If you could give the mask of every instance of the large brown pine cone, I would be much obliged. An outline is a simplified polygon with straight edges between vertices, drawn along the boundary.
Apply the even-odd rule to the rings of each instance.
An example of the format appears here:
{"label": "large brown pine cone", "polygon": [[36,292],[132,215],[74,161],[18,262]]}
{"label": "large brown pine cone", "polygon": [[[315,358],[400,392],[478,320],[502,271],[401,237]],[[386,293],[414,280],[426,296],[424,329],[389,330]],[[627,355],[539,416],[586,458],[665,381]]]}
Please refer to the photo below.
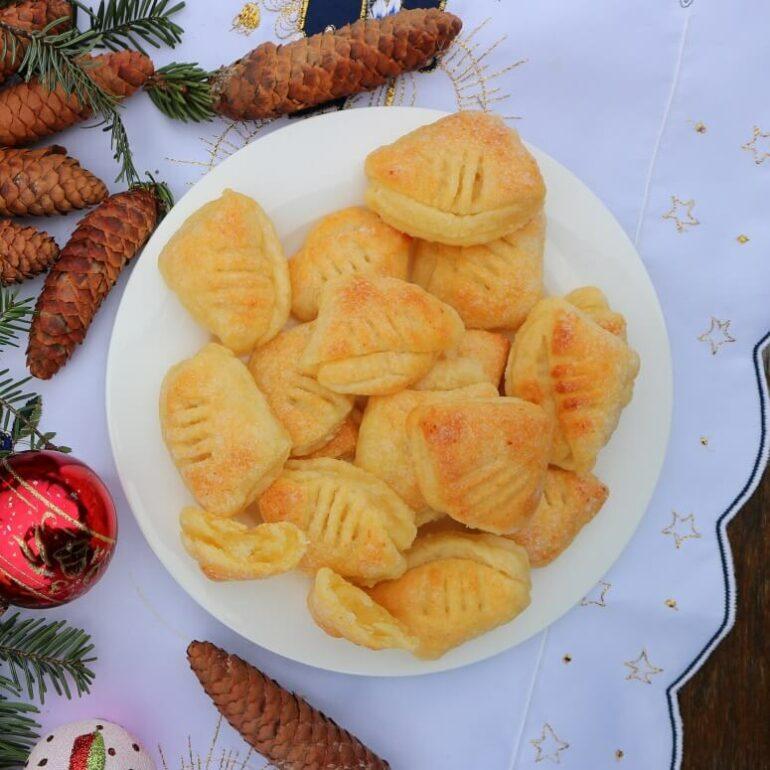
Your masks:
{"label": "large brown pine cone", "polygon": [[288,691],[237,656],[228,654],[211,643],[194,641],[188,646],[188,659],[192,669],[219,711],[250,745],[262,754],[279,770],[388,770],[389,764],[378,757],[356,738],[298,696]]}
{"label": "large brown pine cone", "polygon": [[[83,104],[73,95],[67,95],[60,87],[52,91],[33,79],[28,83],[20,83],[0,91],[0,145],[12,147],[23,146],[61,131],[90,117],[92,113],[89,107]],[[153,62],[145,55],[135,51],[123,51],[94,56],[88,70],[89,76],[106,91],[121,100],[140,88],[154,72]]]}
{"label": "large brown pine cone", "polygon": [[[56,34],[71,26],[73,15],[73,8],[69,0],[22,0],[22,2],[15,3],[0,9],[0,21],[12,26],[27,30],[43,30],[55,21],[64,20],[50,29],[50,34]],[[17,38],[14,50],[13,36],[5,30],[0,38],[0,50],[5,50],[5,55],[0,58],[0,84],[16,72],[22,61],[27,44],[23,38]]]}
{"label": "large brown pine cone", "polygon": [[103,201],[109,193],[103,182],[81,166],[77,160],[66,155],[66,148],[54,145],[40,149],[26,149],[0,148],[0,216],[42,216],[67,213],[73,210],[85,208]]}
{"label": "large brown pine cone", "polygon": [[137,188],[112,196],[83,218],[75,230],[49,274],[39,297],[29,336],[27,363],[30,373],[41,379],[49,379],[66,363],[76,346],[82,342],[100,305],[115,283],[124,266],[138,253],[153,231],[158,221],[158,201],[154,191],[143,188]]}
{"label": "large brown pine cone", "polygon": [[45,271],[54,263],[59,254],[59,250],[53,238],[49,235],[32,227],[25,227],[8,220],[1,220],[0,225],[0,284],[9,285],[33,277]]}
{"label": "large brown pine cone", "polygon": [[461,29],[461,20],[452,14],[434,9],[414,9],[401,11],[381,19],[360,20],[331,32],[319,34],[284,45],[277,46],[271,42],[264,43],[241,59],[217,73],[212,82],[216,112],[236,120],[271,118],[379,87],[402,73],[421,68],[449,46]]}

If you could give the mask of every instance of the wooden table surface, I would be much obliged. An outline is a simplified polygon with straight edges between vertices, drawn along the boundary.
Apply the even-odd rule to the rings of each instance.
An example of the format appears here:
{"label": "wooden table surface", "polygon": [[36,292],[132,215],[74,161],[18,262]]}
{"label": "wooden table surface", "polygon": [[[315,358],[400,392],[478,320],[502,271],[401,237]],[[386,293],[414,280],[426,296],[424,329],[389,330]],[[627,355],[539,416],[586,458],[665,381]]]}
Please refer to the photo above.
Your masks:
{"label": "wooden table surface", "polygon": [[680,692],[679,701],[684,727],[683,770],[770,770],[770,471],[767,471],[753,497],[727,528],[734,561],[737,586],[737,619],[734,628],[695,676]]}

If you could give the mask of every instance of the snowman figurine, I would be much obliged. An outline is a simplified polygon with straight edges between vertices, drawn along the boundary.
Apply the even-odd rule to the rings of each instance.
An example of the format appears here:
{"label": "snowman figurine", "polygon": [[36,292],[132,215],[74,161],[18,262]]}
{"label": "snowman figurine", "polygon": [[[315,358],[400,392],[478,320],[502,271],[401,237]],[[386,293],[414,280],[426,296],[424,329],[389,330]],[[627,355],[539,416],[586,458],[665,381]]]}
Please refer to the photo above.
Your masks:
{"label": "snowman figurine", "polygon": [[94,719],[63,725],[47,735],[33,749],[26,764],[29,770],[40,768],[47,770],[157,770],[154,762],[133,737],[119,725],[103,720]]}

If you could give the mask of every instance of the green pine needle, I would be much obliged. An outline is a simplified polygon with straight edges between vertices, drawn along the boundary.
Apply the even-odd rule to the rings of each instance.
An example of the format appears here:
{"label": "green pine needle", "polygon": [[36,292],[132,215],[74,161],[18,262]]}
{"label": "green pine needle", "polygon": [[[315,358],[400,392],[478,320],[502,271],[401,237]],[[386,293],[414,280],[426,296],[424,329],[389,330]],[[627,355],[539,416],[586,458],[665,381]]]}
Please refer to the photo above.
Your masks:
{"label": "green pine needle", "polygon": [[0,287],[0,346],[7,345],[18,347],[18,334],[27,332],[34,312],[34,297],[27,297],[20,299],[17,291],[4,287]]}
{"label": "green pine needle", "polygon": [[47,622],[42,618],[21,619],[18,612],[7,619],[0,621],[0,661],[7,663],[10,676],[4,679],[6,684],[16,691],[26,690],[30,699],[36,694],[42,704],[50,686],[57,693],[71,699],[73,688],[78,696],[88,692],[95,676],[90,666],[96,659],[90,636],[81,629],[70,626],[65,621]]}
{"label": "green pine needle", "polygon": [[14,702],[0,697],[0,768],[16,768],[24,765],[31,749],[39,738],[38,730],[40,726],[31,716],[40,713],[34,705],[18,702]]}
{"label": "green pine needle", "polygon": [[208,121],[214,117],[212,92],[210,82],[211,74],[201,68],[195,63],[174,63],[159,69],[145,88],[152,101],[162,113],[176,120],[196,122]]}

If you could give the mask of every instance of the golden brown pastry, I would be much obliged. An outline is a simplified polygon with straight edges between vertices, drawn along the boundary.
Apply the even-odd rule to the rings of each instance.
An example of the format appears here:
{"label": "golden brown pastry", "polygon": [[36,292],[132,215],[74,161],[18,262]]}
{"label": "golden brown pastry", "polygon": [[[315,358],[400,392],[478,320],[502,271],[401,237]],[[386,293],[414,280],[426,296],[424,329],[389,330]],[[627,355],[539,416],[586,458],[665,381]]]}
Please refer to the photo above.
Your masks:
{"label": "golden brown pastry", "polygon": [[551,447],[551,422],[544,409],[518,398],[498,398],[433,402],[416,407],[407,418],[406,429],[419,487],[429,506],[468,526],[497,534],[510,533],[527,523],[540,501]]}
{"label": "golden brown pastry", "polygon": [[307,540],[303,532],[295,525],[285,522],[263,524],[250,528],[238,521],[214,515],[193,507],[187,507],[181,512],[180,521],[183,544],[190,555],[197,560],[202,571],[212,580],[245,580],[263,578],[289,571],[297,566],[306,550]]}
{"label": "golden brown pastry", "polygon": [[390,144],[377,149],[367,157],[365,167],[368,184],[365,203],[398,230],[424,240],[462,246],[488,243],[526,224],[542,207],[545,195],[545,186],[536,162],[522,143],[516,131],[506,126],[501,118],[482,112],[459,112],[417,129]]}
{"label": "golden brown pastry", "polygon": [[601,508],[606,500],[609,492],[608,488],[590,473],[578,474],[553,467],[547,472],[543,496],[533,516],[526,525],[509,536],[527,551],[531,566],[542,567],[554,560],[570,545],[583,526],[591,520]]}
{"label": "golden brown pastry", "polygon": [[510,341],[501,334],[478,330],[467,330],[456,347],[442,355],[427,375],[411,386],[415,390],[450,390],[485,382],[498,387],[504,371],[510,347]]}
{"label": "golden brown pastry", "polygon": [[258,204],[248,196],[226,189],[221,197],[206,204],[190,216],[166,244],[159,258],[159,268],[166,282],[193,317],[238,355],[249,354],[255,346],[263,344],[277,334],[287,320],[291,299],[287,262],[272,223]]}
{"label": "golden brown pastry", "polygon": [[411,544],[416,534],[413,511],[382,481],[363,470],[343,461],[325,459],[289,461],[280,477],[264,492],[259,501],[259,508],[264,521],[290,521],[306,533],[310,544],[301,566],[310,572],[325,566],[362,584],[370,584],[402,573],[406,564],[403,553]]}
{"label": "golden brown pastry", "polygon": [[605,295],[597,287],[587,286],[575,290],[566,295],[564,299],[592,318],[598,325],[626,341],[626,321],[623,315],[611,309]]}
{"label": "golden brown pastry", "polygon": [[407,555],[408,569],[400,578],[380,583],[369,591],[370,596],[420,641],[415,654],[424,658],[437,658],[450,649],[515,618],[530,604],[530,575],[526,552],[510,540],[492,535],[446,531],[419,537]]}
{"label": "golden brown pastry", "polygon": [[336,392],[360,395],[383,395],[399,391],[424,376],[433,366],[440,354],[456,345],[464,332],[463,324],[455,311],[415,285],[395,278],[351,275],[328,282],[322,296],[320,311],[309,342],[300,362],[300,370],[316,378],[320,384]]}
{"label": "golden brown pastry", "polygon": [[377,214],[362,207],[351,207],[327,215],[314,225],[301,248],[288,263],[292,290],[292,313],[303,322],[316,318],[323,286],[331,279],[354,273],[376,276],[388,276],[404,280],[408,279],[411,239],[383,222]]}
{"label": "golden brown pastry", "polygon": [[340,428],[328,443],[304,457],[308,459],[325,458],[334,458],[346,460],[352,462],[354,458],[357,444],[361,415],[355,410],[346,419]]}
{"label": "golden brown pastry", "polygon": [[451,391],[423,391],[405,390],[389,396],[373,397],[369,399],[360,428],[355,460],[356,464],[382,479],[418,514],[418,525],[430,520],[437,515],[435,511],[428,511],[429,506],[421,492],[417,480],[414,461],[411,455],[406,430],[407,417],[415,407],[423,404],[472,398],[490,398],[498,395],[495,387],[486,382]]}
{"label": "golden brown pastry", "polygon": [[541,405],[555,421],[554,441],[550,462],[565,469],[583,472],[593,468],[598,453],[609,439],[616,427],[622,410],[631,399],[634,381],[639,369],[639,357],[621,338],[601,327],[589,316],[564,299],[552,297],[540,301],[517,334],[512,346],[506,372],[505,390],[508,395],[517,396]]}
{"label": "golden brown pastry", "polygon": [[321,385],[313,378],[298,371],[299,360],[312,335],[312,324],[303,324],[282,332],[266,344],[254,351],[249,362],[249,369],[256,383],[267,399],[273,412],[292,438],[292,456],[307,455],[329,443],[340,430],[353,405],[353,397],[336,393]]}
{"label": "golden brown pastry", "polygon": [[328,634],[374,650],[393,648],[414,651],[418,644],[415,637],[411,636],[402,624],[380,606],[366,592],[324,566],[316,574],[313,586],[308,597],[308,607],[316,623]]}
{"label": "golden brown pastry", "polygon": [[426,241],[416,242],[412,279],[425,289],[456,309],[468,328],[477,329],[517,329],[543,294],[543,255],[545,235],[545,216],[540,212],[524,226],[494,241],[480,245],[465,247],[450,246]]}
{"label": "golden brown pastry", "polygon": [[224,516],[233,515],[243,510],[276,478],[288,456],[291,445],[289,437],[271,412],[266,400],[255,384],[245,365],[223,346],[211,342],[193,357],[173,366],[163,380],[160,396],[160,419],[164,440],[185,483],[199,504],[209,512]]}

